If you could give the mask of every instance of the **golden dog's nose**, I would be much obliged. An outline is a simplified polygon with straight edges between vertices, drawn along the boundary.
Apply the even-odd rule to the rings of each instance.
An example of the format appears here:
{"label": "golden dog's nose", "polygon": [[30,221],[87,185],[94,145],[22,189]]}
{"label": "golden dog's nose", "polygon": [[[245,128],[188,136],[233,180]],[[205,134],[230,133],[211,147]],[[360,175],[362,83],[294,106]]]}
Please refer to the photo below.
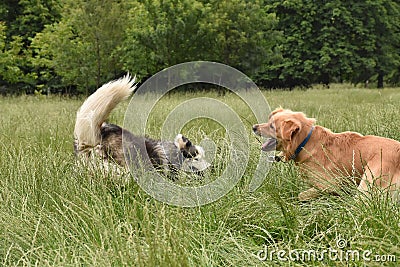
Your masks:
{"label": "golden dog's nose", "polygon": [[254,127],[252,128],[254,132],[257,132],[258,130],[258,124],[252,126]]}

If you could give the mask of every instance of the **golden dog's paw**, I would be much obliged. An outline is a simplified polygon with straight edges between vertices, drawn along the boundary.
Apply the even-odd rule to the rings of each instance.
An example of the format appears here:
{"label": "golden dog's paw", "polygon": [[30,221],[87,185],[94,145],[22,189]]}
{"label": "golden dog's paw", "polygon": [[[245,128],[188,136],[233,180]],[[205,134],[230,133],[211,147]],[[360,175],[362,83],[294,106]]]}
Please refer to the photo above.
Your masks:
{"label": "golden dog's paw", "polygon": [[299,193],[298,197],[300,201],[308,201],[316,198],[320,196],[320,192],[316,189],[315,188],[311,188],[307,190],[300,193]]}

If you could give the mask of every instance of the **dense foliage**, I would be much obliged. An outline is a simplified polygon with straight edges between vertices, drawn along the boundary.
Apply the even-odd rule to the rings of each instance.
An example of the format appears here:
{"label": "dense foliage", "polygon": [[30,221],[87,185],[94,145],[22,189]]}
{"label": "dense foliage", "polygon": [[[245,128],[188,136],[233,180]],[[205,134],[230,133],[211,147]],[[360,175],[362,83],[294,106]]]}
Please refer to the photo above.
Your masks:
{"label": "dense foliage", "polygon": [[91,0],[54,0],[20,1],[5,0],[0,3],[0,92],[20,93],[47,90],[75,93],[92,91],[100,84],[128,71],[136,74],[142,80],[169,66],[187,61],[202,60],[222,62],[243,71],[261,86],[271,88],[305,86],[317,83],[346,82],[358,83],[377,82],[378,87],[383,87],[384,83],[398,84],[400,80],[400,6],[398,1],[388,0],[347,1],[265,0],[236,0],[228,1],[206,0],[129,0],[125,1]]}

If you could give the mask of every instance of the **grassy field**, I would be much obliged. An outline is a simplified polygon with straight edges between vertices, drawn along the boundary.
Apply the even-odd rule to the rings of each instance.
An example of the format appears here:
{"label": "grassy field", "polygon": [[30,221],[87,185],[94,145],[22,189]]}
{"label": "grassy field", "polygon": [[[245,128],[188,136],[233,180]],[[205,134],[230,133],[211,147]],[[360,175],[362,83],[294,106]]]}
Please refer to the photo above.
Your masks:
{"label": "grassy field", "polygon": [[[400,207],[387,199],[372,196],[361,201],[350,195],[328,196],[303,204],[297,200],[297,194],[307,187],[298,177],[297,168],[291,164],[276,163],[268,173],[263,185],[251,194],[247,189],[256,161],[250,161],[247,171],[236,187],[225,196],[214,203],[195,208],[174,207],[157,201],[149,196],[134,182],[122,185],[116,180],[103,178],[81,170],[77,171],[72,147],[75,113],[83,100],[54,97],[30,97],[0,98],[0,265],[77,266],[302,266],[306,265],[325,266],[396,266],[400,260]],[[271,108],[281,106],[301,111],[317,119],[317,123],[336,131],[354,130],[366,135],[373,134],[400,140],[400,89],[353,89],[340,86],[330,89],[315,89],[304,91],[292,91],[264,92]],[[235,95],[218,96],[213,93],[205,94],[228,104],[247,121],[252,150],[259,148],[259,142],[250,134],[251,124],[255,122],[245,105]],[[223,139],[224,132],[216,123],[191,123],[184,134],[197,141],[206,136]],[[205,95],[199,93],[191,95],[172,95],[160,103],[162,109],[168,110],[181,101]],[[158,122],[163,120],[163,112],[155,112],[149,131],[156,137],[160,134]],[[126,102],[113,111],[111,121],[122,125]],[[217,155],[215,164],[224,158]],[[315,259],[311,252],[319,253]]]}

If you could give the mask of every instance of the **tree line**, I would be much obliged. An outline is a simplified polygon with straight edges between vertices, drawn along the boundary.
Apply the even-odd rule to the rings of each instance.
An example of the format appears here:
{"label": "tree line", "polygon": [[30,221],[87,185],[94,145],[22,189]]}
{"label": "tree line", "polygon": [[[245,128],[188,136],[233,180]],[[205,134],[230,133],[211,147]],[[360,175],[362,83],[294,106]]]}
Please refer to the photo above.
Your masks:
{"label": "tree line", "polygon": [[400,83],[400,4],[396,1],[387,0],[343,1],[339,0],[323,1],[293,0],[233,0],[227,1],[209,0],[48,0],[4,0],[0,5],[0,93],[20,93],[38,91],[48,91],[70,93],[89,93],[106,81],[113,79],[129,71],[142,81],[164,68],[183,62],[201,60],[221,62],[242,71],[261,87],[270,88],[292,88],[296,86],[306,87],[318,83],[328,85],[333,82],[364,83],[368,81],[377,83],[378,87],[383,87],[385,83],[396,85]]}

